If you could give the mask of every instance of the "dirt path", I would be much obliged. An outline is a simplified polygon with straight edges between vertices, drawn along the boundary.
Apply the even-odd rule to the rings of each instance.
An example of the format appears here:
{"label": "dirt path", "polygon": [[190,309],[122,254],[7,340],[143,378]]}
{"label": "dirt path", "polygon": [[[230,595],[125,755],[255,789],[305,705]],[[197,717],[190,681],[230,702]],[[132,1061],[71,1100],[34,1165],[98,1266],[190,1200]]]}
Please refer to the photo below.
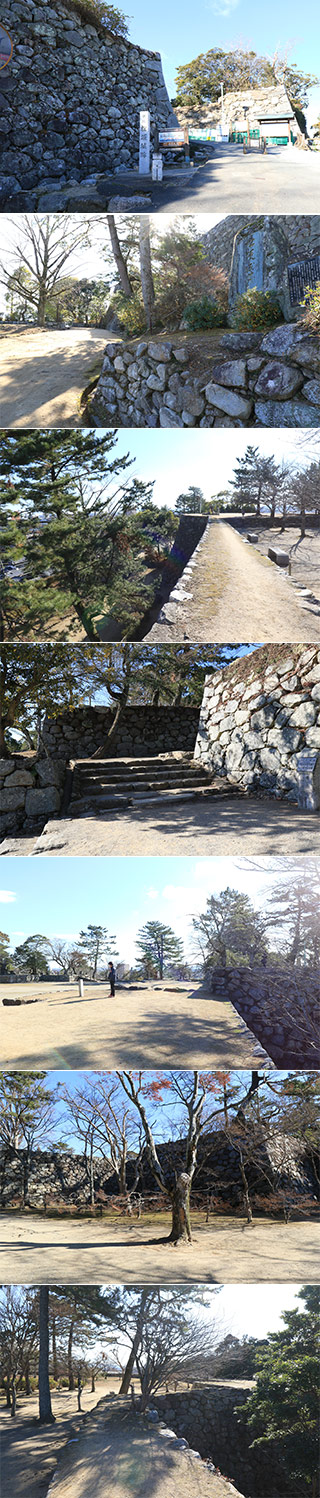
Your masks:
{"label": "dirt path", "polygon": [[[81,1067],[112,1069],[121,1066],[144,1068],[197,1065],[202,1066],[249,1068],[263,1058],[263,1052],[229,1002],[215,1000],[198,985],[182,985],[171,990],[166,985],[134,991],[119,989],[115,1002],[110,1003],[108,985],[99,984],[84,990],[83,998],[79,998],[77,986],[55,984],[51,991],[49,984],[26,985],[26,998],[37,997],[38,1002],[17,1008],[3,1007],[4,985],[0,990],[0,1066],[24,1070],[30,1067],[76,1069]],[[9,985],[8,996],[23,998],[24,992],[21,985]]]}
{"label": "dirt path", "polygon": [[79,328],[62,331],[42,330],[29,328],[0,339],[0,421],[3,428],[29,428],[80,427],[81,423],[79,402],[84,387],[89,379],[91,367],[106,348],[107,336],[105,332],[89,328]]}
{"label": "dirt path", "polygon": [[[1,1498],[43,1498],[67,1439],[75,1435],[81,1427],[82,1421],[77,1412],[77,1395],[66,1390],[59,1393],[52,1391],[52,1406],[56,1424],[47,1428],[31,1423],[38,1419],[38,1401],[36,1395],[26,1399],[18,1395],[16,1419],[12,1420],[2,1401],[0,1428],[0,1488]],[[82,1394],[83,1412],[89,1412],[114,1384],[114,1379],[97,1383],[94,1395],[86,1387]]]}
{"label": "dirt path", "polygon": [[193,1241],[191,1245],[185,1242],[175,1247],[165,1241],[170,1229],[170,1215],[163,1213],[147,1226],[138,1221],[118,1220],[67,1219],[0,1214],[0,1267],[2,1283],[87,1283],[160,1284],[186,1282],[226,1283],[281,1282],[317,1282],[320,1277],[319,1252],[319,1224],[315,1222],[277,1222],[257,1218],[251,1226],[239,1218],[216,1217],[207,1227],[193,1212]]}
{"label": "dirt path", "polygon": [[[303,636],[311,642],[320,640],[320,618],[306,608],[302,609],[299,598],[284,575],[271,561],[249,545],[225,522],[218,522],[209,525],[204,543],[200,547],[191,575],[186,578],[186,589],[192,596],[187,598],[185,603],[175,604],[174,598],[164,609],[166,620],[155,625],[147,638],[151,640],[175,640],[233,642],[237,637],[249,643],[300,641]],[[282,537],[282,548],[286,545]]]}
{"label": "dirt path", "polygon": [[128,1492],[134,1498],[200,1498],[228,1498],[233,1494],[237,1497],[237,1491],[227,1479],[211,1471],[189,1449],[179,1450],[162,1425],[150,1426],[146,1419],[133,1414],[127,1402],[120,1400],[113,1404],[103,1400],[96,1412],[89,1418],[75,1443],[68,1446],[56,1475],[54,1485],[54,1498],[128,1498]]}
{"label": "dirt path", "polygon": [[[245,855],[304,854],[315,854],[319,849],[319,815],[302,811],[292,804],[270,800],[229,796],[202,801],[175,803],[175,807],[162,805],[148,808],[131,807],[131,814],[115,815],[107,813],[99,818],[90,817],[50,820],[31,850],[31,856],[93,856],[196,855],[233,856],[239,853],[240,841]],[[0,848],[0,855],[24,855],[24,838],[6,838]],[[26,849],[30,856],[30,843],[27,839]]]}

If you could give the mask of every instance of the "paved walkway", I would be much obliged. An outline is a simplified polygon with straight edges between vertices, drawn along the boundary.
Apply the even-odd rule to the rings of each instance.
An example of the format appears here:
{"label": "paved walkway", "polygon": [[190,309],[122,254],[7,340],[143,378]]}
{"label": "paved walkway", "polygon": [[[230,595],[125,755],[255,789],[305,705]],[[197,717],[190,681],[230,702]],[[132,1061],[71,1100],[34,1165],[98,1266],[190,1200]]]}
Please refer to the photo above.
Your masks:
{"label": "paved walkway", "polygon": [[319,1224],[315,1222],[275,1222],[268,1219],[256,1219],[251,1227],[242,1218],[212,1217],[209,1226],[192,1210],[192,1243],[168,1244],[165,1240],[170,1230],[170,1214],[154,1215],[154,1219],[146,1225],[134,1219],[96,1220],[89,1218],[65,1220],[14,1214],[0,1216],[0,1268],[2,1283],[83,1283],[154,1284],[205,1283],[304,1282],[315,1283],[320,1279],[319,1252]]}
{"label": "paved walkway", "polygon": [[108,985],[84,986],[84,996],[80,998],[77,985],[50,984],[7,985],[7,996],[38,1000],[18,1008],[3,1007],[1,1001],[5,995],[4,984],[0,990],[0,1064],[2,1068],[25,1070],[37,1066],[41,1069],[54,1068],[102,1068],[109,1070],[119,1067],[152,1068],[184,1067],[251,1068],[264,1054],[229,1001],[217,1001],[199,985],[177,984],[171,988],[165,982],[152,988],[118,990],[115,1001],[110,1002]]}
{"label": "paved walkway", "polygon": [[[219,799],[176,803],[174,807],[132,808],[129,815],[100,815],[99,820],[91,817],[50,821],[35,844],[32,856],[120,856],[189,854],[197,857],[204,854],[233,856],[241,851],[247,855],[319,854],[319,817],[315,814],[304,812],[287,802],[231,796]],[[23,839],[11,839],[4,847],[4,852],[23,854]]]}
{"label": "paved walkway", "polygon": [[190,172],[190,187],[184,181],[178,187],[175,183],[158,188],[154,185],[152,197],[152,211],[186,212],[256,214],[267,213],[296,214],[298,204],[300,213],[313,214],[319,201],[320,187],[320,152],[308,152],[282,147],[271,147],[265,156],[253,148],[248,154],[244,154],[241,146],[227,144],[222,146],[215,146],[213,159],[194,173]]}
{"label": "paved walkway", "polygon": [[63,331],[43,330],[28,328],[0,337],[0,421],[2,428],[60,428],[81,426],[80,401],[82,392],[90,376],[90,371],[96,360],[106,350],[107,332],[89,328],[79,328]]}
{"label": "paved walkway", "polygon": [[[166,620],[157,623],[147,637],[150,641],[231,642],[239,638],[249,643],[263,642],[300,642],[303,635],[311,643],[320,641],[320,617],[302,609],[298,596],[280,569],[243,539],[226,522],[218,521],[209,525],[203,542],[197,554],[190,578],[186,578],[186,591],[192,594],[185,603],[175,604],[174,598],[165,607]],[[280,544],[286,545],[285,536]]]}
{"label": "paved walkway", "polygon": [[241,1498],[240,1494],[227,1479],[209,1470],[190,1450],[178,1450],[160,1426],[152,1426],[132,1413],[128,1402],[118,1400],[112,1404],[102,1400],[97,1411],[91,1416],[81,1432],[76,1443],[68,1446],[57,1472],[54,1485],[54,1498],[129,1498],[165,1498],[206,1498],[231,1498],[232,1494]]}

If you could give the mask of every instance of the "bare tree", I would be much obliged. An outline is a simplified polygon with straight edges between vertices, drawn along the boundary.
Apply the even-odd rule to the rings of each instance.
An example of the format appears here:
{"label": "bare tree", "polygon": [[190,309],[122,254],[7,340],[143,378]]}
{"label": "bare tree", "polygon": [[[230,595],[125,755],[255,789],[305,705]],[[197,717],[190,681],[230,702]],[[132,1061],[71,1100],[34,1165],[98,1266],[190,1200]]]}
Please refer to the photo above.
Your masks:
{"label": "bare tree", "polygon": [[86,222],[80,227],[73,215],[57,214],[49,215],[35,214],[22,216],[22,220],[13,254],[15,263],[9,269],[6,263],[0,264],[1,282],[20,293],[21,287],[21,267],[29,273],[24,285],[24,296],[27,303],[35,313],[37,324],[42,328],[45,324],[47,303],[60,278],[63,267],[74,251],[88,243],[88,226]]}

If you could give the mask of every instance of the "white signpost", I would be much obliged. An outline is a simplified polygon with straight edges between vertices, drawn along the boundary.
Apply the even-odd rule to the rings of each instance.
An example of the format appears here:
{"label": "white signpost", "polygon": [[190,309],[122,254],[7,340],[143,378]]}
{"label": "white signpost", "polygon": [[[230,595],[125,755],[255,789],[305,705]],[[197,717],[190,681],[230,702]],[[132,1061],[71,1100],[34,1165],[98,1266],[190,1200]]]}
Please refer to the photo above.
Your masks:
{"label": "white signpost", "polygon": [[153,153],[152,160],[152,181],[162,181],[163,175],[163,158],[161,153]]}
{"label": "white signpost", "polygon": [[150,113],[147,111],[140,111],[139,153],[139,174],[150,174]]}
{"label": "white signpost", "polygon": [[300,808],[310,811],[317,811],[320,806],[320,755],[318,750],[313,751],[303,750],[296,756],[296,763],[298,783],[298,804]]}

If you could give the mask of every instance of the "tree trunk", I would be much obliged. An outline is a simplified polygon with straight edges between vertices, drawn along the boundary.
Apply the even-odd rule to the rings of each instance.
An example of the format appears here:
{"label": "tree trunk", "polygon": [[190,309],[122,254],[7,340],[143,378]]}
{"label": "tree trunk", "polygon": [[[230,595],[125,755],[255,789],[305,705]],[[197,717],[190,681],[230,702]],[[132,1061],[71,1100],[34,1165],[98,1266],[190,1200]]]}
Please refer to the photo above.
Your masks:
{"label": "tree trunk", "polygon": [[14,1418],[16,1414],[16,1379],[14,1374],[11,1383],[11,1418]]}
{"label": "tree trunk", "polygon": [[129,1391],[132,1375],[137,1353],[141,1342],[145,1307],[150,1292],[147,1288],[142,1291],[139,1311],[138,1315],[136,1331],[130,1354],[128,1360],[122,1379],[120,1390],[120,1395],[127,1395]]}
{"label": "tree trunk", "polygon": [[55,1316],[53,1316],[52,1321],[52,1356],[53,1378],[56,1383],[58,1379],[58,1364],[57,1359],[56,1336],[56,1325]]}
{"label": "tree trunk", "polygon": [[191,1185],[190,1178],[187,1172],[182,1172],[178,1178],[171,1198],[172,1202],[172,1222],[171,1231],[168,1241],[175,1244],[185,1238],[190,1244],[192,1240],[190,1216],[190,1195]]}
{"label": "tree trunk", "polygon": [[26,1397],[30,1397],[31,1393],[30,1378],[30,1366],[28,1358],[25,1365],[25,1391]]}
{"label": "tree trunk", "polygon": [[147,330],[152,332],[153,322],[155,297],[152,271],[150,241],[150,223],[148,215],[144,214],[140,216],[139,233],[139,243],[141,286],[145,313]]}
{"label": "tree trunk", "polygon": [[91,1392],[94,1393],[95,1391],[95,1375],[94,1371],[92,1371],[91,1380]]}
{"label": "tree trunk", "polygon": [[6,1400],[6,1405],[7,1409],[11,1409],[11,1398],[10,1381],[9,1377],[4,1379],[4,1384]]}
{"label": "tree trunk", "polygon": [[73,1391],[75,1386],[72,1362],[72,1348],[73,1338],[74,1324],[74,1320],[72,1317],[70,1324],[68,1340],[67,1358],[68,1370],[68,1381],[69,1391]]}
{"label": "tree trunk", "polygon": [[111,243],[122,290],[127,297],[133,297],[133,289],[130,282],[125,262],[122,253],[118,236],[114,215],[108,213],[107,217]]}
{"label": "tree trunk", "polygon": [[49,1291],[47,1286],[43,1285],[40,1288],[39,1321],[39,1419],[41,1424],[54,1423],[54,1417],[52,1412],[51,1401],[49,1375]]}
{"label": "tree trunk", "polygon": [[94,1173],[93,1146],[93,1141],[91,1138],[90,1149],[90,1202],[93,1207],[95,1203],[95,1196]]}

